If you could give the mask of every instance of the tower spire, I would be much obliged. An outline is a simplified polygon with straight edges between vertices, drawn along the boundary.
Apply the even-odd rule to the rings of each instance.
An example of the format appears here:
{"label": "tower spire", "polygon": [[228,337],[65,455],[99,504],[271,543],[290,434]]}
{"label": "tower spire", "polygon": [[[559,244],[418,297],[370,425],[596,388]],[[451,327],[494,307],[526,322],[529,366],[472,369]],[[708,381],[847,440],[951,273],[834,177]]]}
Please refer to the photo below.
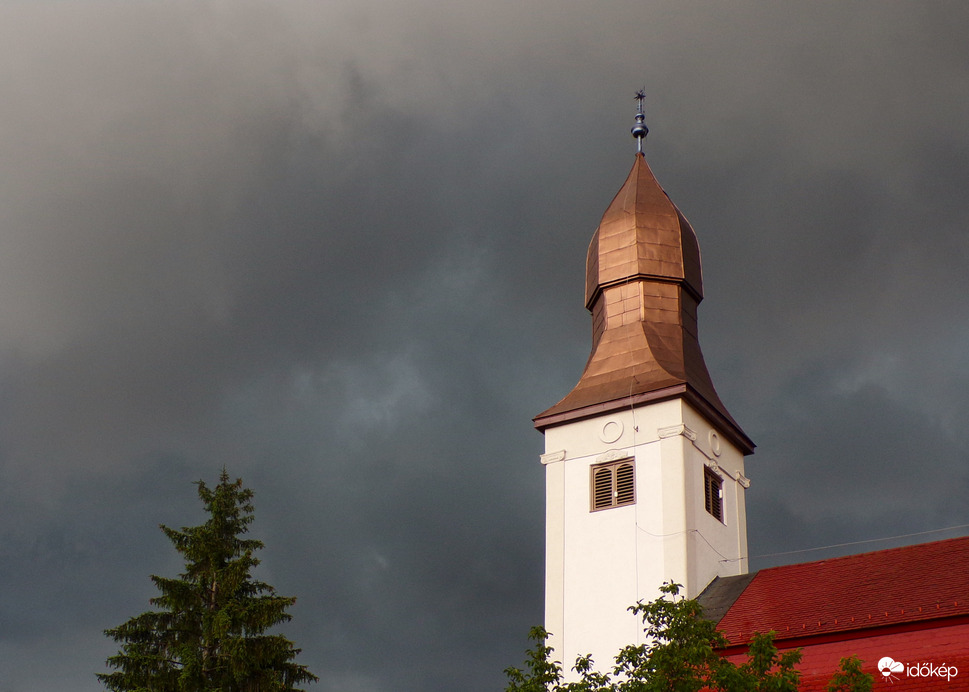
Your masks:
{"label": "tower spire", "polygon": [[643,153],[643,142],[648,133],[648,128],[645,124],[644,104],[645,98],[645,87],[637,91],[635,98],[638,102],[637,113],[635,117],[635,124],[630,131],[637,142],[637,153]]}
{"label": "tower spire", "polygon": [[632,132],[640,147],[627,179],[600,220],[589,246],[586,267],[586,307],[592,314],[592,350],[580,380],[566,397],[533,419],[539,430],[603,412],[663,399],[683,398],[719,427],[745,455],[755,447],[721,402],[706,367],[697,336],[697,306],[703,298],[702,276],[699,249],[694,229],[657,182],[641,150],[647,131],[643,109],[644,89],[636,94],[639,106]]}

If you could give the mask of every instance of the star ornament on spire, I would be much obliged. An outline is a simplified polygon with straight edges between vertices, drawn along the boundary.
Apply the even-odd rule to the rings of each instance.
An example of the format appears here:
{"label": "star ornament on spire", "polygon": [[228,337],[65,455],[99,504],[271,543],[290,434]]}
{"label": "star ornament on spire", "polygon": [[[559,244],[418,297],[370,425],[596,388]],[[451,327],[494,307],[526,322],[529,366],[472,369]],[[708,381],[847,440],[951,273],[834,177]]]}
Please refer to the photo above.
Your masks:
{"label": "star ornament on spire", "polygon": [[648,128],[645,124],[644,106],[645,96],[645,88],[636,91],[635,100],[638,100],[638,107],[635,119],[636,121],[631,130],[632,135],[637,141],[637,153],[642,153],[643,149],[643,142],[648,133]]}

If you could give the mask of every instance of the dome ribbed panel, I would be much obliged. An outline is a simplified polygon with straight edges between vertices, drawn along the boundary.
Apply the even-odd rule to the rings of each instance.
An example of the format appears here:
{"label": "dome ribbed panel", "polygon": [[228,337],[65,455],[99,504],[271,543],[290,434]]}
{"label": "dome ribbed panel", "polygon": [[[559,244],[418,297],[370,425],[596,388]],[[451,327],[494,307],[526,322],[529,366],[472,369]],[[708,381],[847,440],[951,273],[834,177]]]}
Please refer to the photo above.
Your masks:
{"label": "dome ribbed panel", "polygon": [[699,248],[693,228],[660,187],[641,154],[637,156],[631,172],[603,216],[589,245],[586,269],[586,306],[593,315],[593,348],[579,382],[566,397],[534,419],[540,429],[572,417],[576,418],[629,404],[630,399],[655,394],[657,398],[687,395],[697,406],[724,423],[728,433],[741,448],[750,451],[754,447],[720,401],[706,367],[697,337],[696,307],[702,298],[702,277]]}

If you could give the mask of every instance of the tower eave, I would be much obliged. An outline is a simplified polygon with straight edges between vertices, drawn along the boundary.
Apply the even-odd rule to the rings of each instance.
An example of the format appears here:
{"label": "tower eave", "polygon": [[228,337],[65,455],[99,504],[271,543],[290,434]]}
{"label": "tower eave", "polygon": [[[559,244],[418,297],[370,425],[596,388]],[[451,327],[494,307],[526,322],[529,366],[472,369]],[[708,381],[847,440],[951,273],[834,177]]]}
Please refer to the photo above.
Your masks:
{"label": "tower eave", "polygon": [[753,454],[756,446],[739,425],[725,410],[720,402],[712,403],[688,383],[683,382],[658,389],[579,406],[561,408],[566,399],[534,417],[533,422],[536,429],[542,432],[549,428],[564,424],[646,404],[680,398],[688,403],[724,434],[745,456]]}

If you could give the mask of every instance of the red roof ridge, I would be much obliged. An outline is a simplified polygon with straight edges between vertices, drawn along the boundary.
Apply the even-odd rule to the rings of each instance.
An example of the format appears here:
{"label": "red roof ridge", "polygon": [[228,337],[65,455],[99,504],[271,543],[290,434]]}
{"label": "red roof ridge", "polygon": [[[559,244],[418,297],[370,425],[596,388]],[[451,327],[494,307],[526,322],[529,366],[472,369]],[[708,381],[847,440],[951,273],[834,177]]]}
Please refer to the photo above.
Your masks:
{"label": "red roof ridge", "polygon": [[848,561],[867,558],[876,554],[887,556],[894,553],[905,553],[922,548],[941,546],[950,543],[954,544],[965,543],[969,550],[969,536],[951,538],[928,542],[905,545],[892,548],[882,549],[822,559],[814,561],[775,566],[759,570],[759,572],[768,572],[776,570],[784,570],[792,567],[803,566],[841,561]]}

